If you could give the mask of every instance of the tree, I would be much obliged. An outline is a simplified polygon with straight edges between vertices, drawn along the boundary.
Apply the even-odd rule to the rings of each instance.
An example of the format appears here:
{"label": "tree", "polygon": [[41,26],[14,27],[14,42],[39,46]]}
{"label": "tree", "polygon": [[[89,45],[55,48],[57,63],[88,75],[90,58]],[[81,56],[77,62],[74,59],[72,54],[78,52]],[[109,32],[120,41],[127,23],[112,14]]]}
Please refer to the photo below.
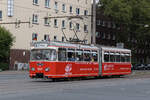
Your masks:
{"label": "tree", "polygon": [[[100,0],[98,4],[98,8],[97,11],[99,12],[103,11],[104,16],[110,17],[118,26],[122,26],[122,30],[123,32],[117,34],[116,39],[117,37],[117,42],[123,42],[128,49],[129,47],[132,51],[133,59],[134,61],[134,57],[137,58],[141,57],[139,58],[145,59],[150,58],[150,0]],[[145,62],[147,62],[146,59]]]}
{"label": "tree", "polygon": [[99,5],[98,11],[103,9],[104,15],[111,17],[117,24],[118,25],[123,25],[124,33],[120,33],[120,37],[119,41],[126,42],[121,40],[128,40],[123,38],[128,38],[129,35],[134,34],[136,40],[142,40],[148,37],[150,37],[150,28],[146,27],[143,26],[147,25],[150,26],[150,1],[148,0],[100,0],[99,3],[100,7]]}
{"label": "tree", "polygon": [[4,70],[7,69],[8,69],[8,61],[10,49],[13,43],[14,38],[10,32],[3,27],[0,26],[0,69]]}

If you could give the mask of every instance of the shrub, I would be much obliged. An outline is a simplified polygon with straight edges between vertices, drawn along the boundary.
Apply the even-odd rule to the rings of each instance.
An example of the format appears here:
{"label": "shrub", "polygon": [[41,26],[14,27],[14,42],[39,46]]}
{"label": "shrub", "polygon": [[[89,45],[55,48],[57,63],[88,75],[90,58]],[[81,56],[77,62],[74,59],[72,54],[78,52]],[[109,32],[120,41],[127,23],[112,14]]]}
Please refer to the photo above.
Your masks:
{"label": "shrub", "polygon": [[8,70],[9,68],[9,64],[7,63],[0,63],[0,69],[3,70]]}
{"label": "shrub", "polygon": [[14,38],[12,34],[7,30],[3,27],[0,26],[0,69],[4,70],[8,69],[8,65],[9,61],[8,62],[9,57],[10,49],[13,43]]}

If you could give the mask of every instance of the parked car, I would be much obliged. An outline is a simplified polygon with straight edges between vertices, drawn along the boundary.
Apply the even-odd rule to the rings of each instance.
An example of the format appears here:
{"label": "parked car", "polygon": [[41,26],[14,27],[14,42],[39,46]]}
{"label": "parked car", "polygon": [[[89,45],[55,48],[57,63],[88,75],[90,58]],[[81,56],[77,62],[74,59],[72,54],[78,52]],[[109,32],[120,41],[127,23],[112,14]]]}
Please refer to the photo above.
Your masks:
{"label": "parked car", "polygon": [[147,64],[147,67],[149,71],[150,69],[150,64]]}
{"label": "parked car", "polygon": [[145,64],[145,68],[146,70],[150,70],[150,64]]}
{"label": "parked car", "polygon": [[133,70],[144,70],[145,69],[145,65],[143,64],[137,64],[133,66]]}

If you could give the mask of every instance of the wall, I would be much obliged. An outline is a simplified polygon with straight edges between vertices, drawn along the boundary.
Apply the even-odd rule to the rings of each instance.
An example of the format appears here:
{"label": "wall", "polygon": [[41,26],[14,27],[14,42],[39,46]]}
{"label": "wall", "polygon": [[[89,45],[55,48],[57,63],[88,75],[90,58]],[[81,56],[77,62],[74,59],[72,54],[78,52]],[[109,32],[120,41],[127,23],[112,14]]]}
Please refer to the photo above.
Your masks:
{"label": "wall", "polygon": [[[69,22],[72,21],[67,19],[69,18],[56,18],[58,21],[58,28],[55,28],[54,25],[54,18],[49,19],[49,25],[45,25],[44,22],[44,18],[47,17],[66,16],[76,16],[76,8],[80,8],[80,15],[84,15],[84,10],[88,10],[88,15],[91,15],[91,0],[87,0],[88,1],[86,5],[86,0],[51,0],[50,1],[50,7],[48,8],[45,7],[45,0],[39,0],[39,1],[38,5],[34,5],[33,2],[33,0],[14,0],[14,4],[13,15],[12,17],[8,17],[7,12],[7,0],[3,0],[1,1],[0,2],[0,11],[1,9],[3,15],[1,20],[0,23],[11,22],[19,22],[17,21],[24,22],[30,22],[30,25],[29,23],[11,24],[0,24],[2,26],[9,30],[15,37],[15,41],[14,44],[11,49],[11,55],[10,53],[11,59],[10,59],[11,64],[9,65],[11,65],[10,69],[13,69],[13,65],[15,61],[21,62],[28,62],[28,59],[22,60],[22,56],[21,56],[23,51],[28,51],[30,48],[30,44],[32,41],[32,34],[37,32],[38,38],[37,40],[40,41],[44,39],[44,35],[46,34],[50,36],[50,40],[54,40],[54,36],[57,36],[57,40],[60,41],[61,41],[64,36],[62,32],[62,20],[65,20],[66,24],[66,29],[65,27],[64,31],[68,39],[73,37],[75,35],[74,31],[69,29]],[[91,18],[89,17],[84,17],[83,20],[79,19],[72,19],[72,20],[74,24],[79,23],[80,25],[80,30],[77,34],[79,38],[79,39],[83,40],[86,36],[86,38],[88,41],[88,43],[91,43]],[[32,21],[33,14],[37,14],[38,16],[38,22],[37,24],[33,24]],[[54,2],[57,1],[58,3],[58,11],[57,14],[54,8]],[[84,32],[84,24],[88,25],[88,33]],[[62,9],[62,4],[65,4],[66,6],[66,12],[63,12]],[[72,6],[73,6],[73,13],[70,13],[69,11],[69,7]],[[28,58],[28,56],[24,57],[27,58]]]}

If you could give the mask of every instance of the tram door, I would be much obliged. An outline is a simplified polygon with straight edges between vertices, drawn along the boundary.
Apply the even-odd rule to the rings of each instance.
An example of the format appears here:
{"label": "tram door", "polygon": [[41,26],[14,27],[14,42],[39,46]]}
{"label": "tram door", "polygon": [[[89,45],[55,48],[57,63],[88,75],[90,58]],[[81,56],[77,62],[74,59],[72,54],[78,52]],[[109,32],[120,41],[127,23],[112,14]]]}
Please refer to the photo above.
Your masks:
{"label": "tram door", "polygon": [[102,73],[102,49],[99,49],[99,57],[98,55],[99,61],[99,75],[103,74]]}

